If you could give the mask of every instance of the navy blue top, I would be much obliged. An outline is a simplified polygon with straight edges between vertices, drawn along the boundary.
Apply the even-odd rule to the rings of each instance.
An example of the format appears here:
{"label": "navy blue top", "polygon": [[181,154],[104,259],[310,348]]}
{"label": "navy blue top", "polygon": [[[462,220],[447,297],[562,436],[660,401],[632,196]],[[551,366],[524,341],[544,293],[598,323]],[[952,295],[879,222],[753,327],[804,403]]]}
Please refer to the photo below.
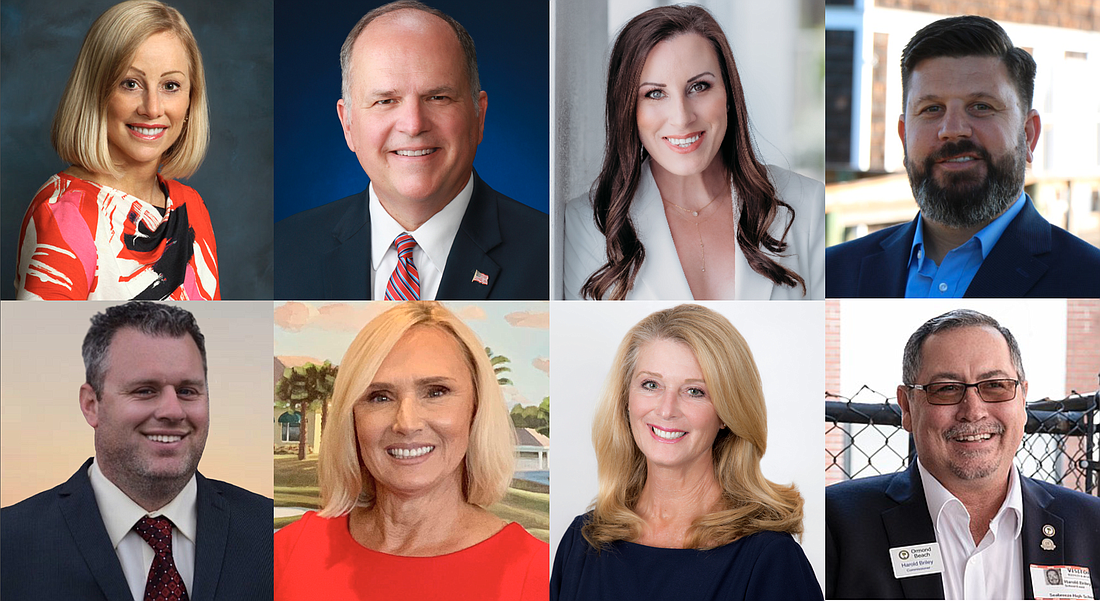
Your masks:
{"label": "navy blue top", "polygon": [[583,538],[581,530],[590,515],[576,517],[557,547],[550,584],[550,601],[617,599],[687,599],[695,601],[731,601],[746,600],[819,601],[823,599],[821,588],[802,549],[789,534],[769,531],[758,532],[712,550],[656,548],[620,540],[599,553]]}

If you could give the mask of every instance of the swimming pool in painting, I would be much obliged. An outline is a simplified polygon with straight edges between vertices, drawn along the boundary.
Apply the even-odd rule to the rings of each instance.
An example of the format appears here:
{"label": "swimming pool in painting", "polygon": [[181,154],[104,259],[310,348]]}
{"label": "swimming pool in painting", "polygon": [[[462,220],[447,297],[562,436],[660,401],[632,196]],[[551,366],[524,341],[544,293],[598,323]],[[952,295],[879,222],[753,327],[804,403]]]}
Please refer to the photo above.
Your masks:
{"label": "swimming pool in painting", "polygon": [[550,477],[549,470],[531,470],[529,471],[516,471],[513,475],[514,478],[542,484],[549,485],[549,481]]}

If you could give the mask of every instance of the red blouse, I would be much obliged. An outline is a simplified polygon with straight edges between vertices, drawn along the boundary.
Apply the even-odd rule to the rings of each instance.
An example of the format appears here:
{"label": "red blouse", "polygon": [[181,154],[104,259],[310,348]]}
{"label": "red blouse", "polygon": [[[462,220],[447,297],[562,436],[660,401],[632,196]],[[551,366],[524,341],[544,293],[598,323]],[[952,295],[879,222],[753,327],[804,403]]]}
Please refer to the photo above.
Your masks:
{"label": "red blouse", "polygon": [[396,556],[367,549],[354,540],[350,533],[348,515],[330,519],[321,518],[314,512],[308,512],[298,521],[274,534],[274,601],[285,601],[306,599],[351,600],[381,599],[432,600],[437,599],[491,601],[496,600],[548,601],[549,551],[548,545],[531,536],[518,523],[510,523],[492,537],[461,551],[434,557],[412,557]]}

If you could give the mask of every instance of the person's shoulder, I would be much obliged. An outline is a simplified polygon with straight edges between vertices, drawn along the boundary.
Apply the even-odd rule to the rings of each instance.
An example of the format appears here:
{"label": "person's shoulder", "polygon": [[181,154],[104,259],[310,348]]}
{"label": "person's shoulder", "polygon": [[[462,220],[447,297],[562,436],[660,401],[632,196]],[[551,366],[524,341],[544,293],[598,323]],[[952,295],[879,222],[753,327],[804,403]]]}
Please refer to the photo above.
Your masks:
{"label": "person's shoulder", "polygon": [[203,202],[201,197],[198,192],[189,186],[177,180],[165,180],[169,191],[169,196],[175,201],[188,203],[193,202]]}
{"label": "person's shoulder", "polygon": [[270,511],[274,505],[272,499],[224,481],[216,480],[203,477],[203,480],[224,499],[232,505],[241,507],[250,510],[263,510]]}
{"label": "person's shoulder", "polygon": [[858,238],[825,248],[827,260],[832,256],[838,258],[850,258],[861,257],[869,253],[882,251],[881,242],[890,237],[906,226],[911,222],[906,222],[867,234]]}
{"label": "person's shoulder", "polygon": [[333,227],[344,217],[356,211],[360,211],[364,220],[368,214],[367,203],[367,193],[365,189],[364,191],[315,207],[294,214],[275,222],[276,236],[281,230],[289,235],[301,235],[304,229],[307,233],[320,227]]}
{"label": "person's shoulder", "polygon": [[548,557],[548,544],[539,539],[526,530],[522,525],[517,522],[511,522],[504,527],[500,533],[504,538],[506,546],[518,553],[524,555],[541,554]]}
{"label": "person's shoulder", "polygon": [[501,221],[509,226],[548,227],[549,219],[547,214],[512,198],[496,190],[483,180],[479,179],[481,186],[474,192],[480,194],[485,198],[495,201]]}
{"label": "person's shoulder", "polygon": [[901,472],[861,478],[856,478],[825,487],[825,495],[827,507],[832,503],[858,504],[862,501],[869,501],[884,498],[887,489],[896,477],[905,473]]}
{"label": "person's shoulder", "polygon": [[1100,268],[1100,249],[1084,240],[1058,226],[1052,225],[1052,251],[1057,252],[1072,261],[1075,269],[1091,266]]}
{"label": "person's shoulder", "polygon": [[796,551],[804,555],[800,545],[790,533],[770,530],[762,530],[741,538],[731,544],[739,543],[743,546],[751,550],[753,555],[772,554],[784,555]]}
{"label": "person's shoulder", "polygon": [[1081,518],[1080,511],[1095,516],[1100,516],[1100,498],[1056,484],[1031,478],[1023,477],[1024,481],[1044,491],[1053,498],[1053,503],[1059,506],[1062,512],[1070,508],[1077,518]]}
{"label": "person's shoulder", "polygon": [[797,212],[800,208],[815,209],[823,215],[824,209],[824,186],[822,182],[778,166],[767,164],[766,169],[780,199],[794,207]]}
{"label": "person's shoulder", "polygon": [[36,494],[21,501],[0,509],[0,525],[6,533],[11,529],[20,528],[27,524],[32,524],[29,520],[40,519],[43,513],[58,503],[59,494],[61,489],[65,484],[63,483],[45,491]]}

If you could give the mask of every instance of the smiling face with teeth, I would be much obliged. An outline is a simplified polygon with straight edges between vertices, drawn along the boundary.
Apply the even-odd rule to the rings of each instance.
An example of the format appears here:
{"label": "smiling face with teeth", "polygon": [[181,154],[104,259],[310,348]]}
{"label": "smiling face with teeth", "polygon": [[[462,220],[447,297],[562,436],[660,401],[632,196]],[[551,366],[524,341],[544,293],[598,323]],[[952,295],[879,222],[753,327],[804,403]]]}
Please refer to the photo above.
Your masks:
{"label": "smiling face with teeth", "polygon": [[722,423],[718,417],[698,362],[690,348],[682,342],[668,339],[657,339],[643,344],[638,350],[638,355],[628,394],[628,411],[630,427],[636,444],[646,458],[650,473],[659,468],[672,468],[695,474],[713,473],[712,447]]}
{"label": "smiling face with teeth", "polygon": [[139,46],[126,73],[114,88],[107,105],[107,132],[108,146],[112,159],[125,174],[134,169],[155,172],[164,155],[180,137],[190,104],[189,55],[183,43],[173,33],[163,32],[152,35]]}
{"label": "smiling face with teeth", "polygon": [[469,87],[463,51],[454,31],[442,19],[418,10],[401,10],[378,17],[365,27],[353,46],[350,65],[349,98],[338,100],[337,109],[348,147],[356,154],[384,208],[411,232],[453,199],[469,181],[478,144],[482,139],[488,95],[479,91],[476,105]]}
{"label": "smiling face with teeth", "polygon": [[98,395],[88,383],[80,388],[80,404],[86,420],[95,430],[96,460],[105,476],[145,509],[156,509],[172,499],[195,473],[207,439],[209,420],[209,402],[201,354],[190,335],[177,338],[147,335],[132,328],[122,328],[113,335],[108,351],[102,389]]}
{"label": "smiling face with teeth", "polygon": [[397,342],[376,373],[372,383],[354,407],[355,427],[361,461],[376,483],[376,494],[379,498],[395,493],[404,496],[435,493],[453,494],[462,492],[463,469],[475,407],[475,393],[471,361],[465,357],[464,347],[449,333],[437,327],[414,326]]}
{"label": "smiling face with teeth", "polygon": [[904,114],[899,117],[898,130],[905,153],[905,164],[915,196],[926,218],[951,228],[980,228],[1004,212],[1019,196],[1023,189],[1026,163],[1031,162],[1041,128],[1038,112],[1024,105],[1000,57],[968,56],[964,57],[939,57],[922,60],[912,71]]}
{"label": "smiling face with teeth", "polygon": [[655,177],[699,175],[705,171],[724,170],[719,153],[727,128],[727,97],[720,64],[714,46],[704,37],[695,33],[687,33],[662,41],[655,45],[646,58],[638,87],[637,124],[642,144],[652,158],[651,167]]}
{"label": "smiling face with teeth", "polygon": [[[1009,468],[1022,439],[1026,417],[1024,407],[1027,385],[1023,382],[1014,400],[997,403],[985,403],[973,388],[968,389],[962,401],[955,405],[931,405],[921,391],[898,386],[898,402],[903,412],[902,426],[913,434],[921,464],[942,484],[956,495],[961,491],[995,493],[1007,490]],[[920,369],[915,383],[924,384],[947,381],[969,383],[998,378],[1018,379],[1005,338],[994,328],[982,326],[967,326],[930,334],[920,349]]]}

